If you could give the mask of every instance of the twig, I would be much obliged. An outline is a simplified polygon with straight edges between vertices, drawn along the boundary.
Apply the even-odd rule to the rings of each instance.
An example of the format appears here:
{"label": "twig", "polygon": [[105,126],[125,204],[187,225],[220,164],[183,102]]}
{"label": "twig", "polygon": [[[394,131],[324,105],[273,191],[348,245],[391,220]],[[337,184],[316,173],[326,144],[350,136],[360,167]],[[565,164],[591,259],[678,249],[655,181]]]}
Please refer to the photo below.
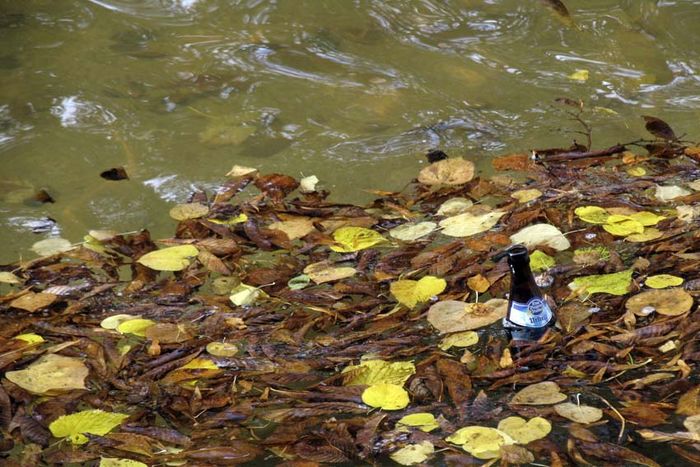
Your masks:
{"label": "twig", "polygon": [[577,152],[566,152],[543,157],[540,160],[544,162],[563,162],[588,158],[594,158],[614,155],[626,151],[626,146],[618,144],[609,148],[595,151]]}
{"label": "twig", "polygon": [[618,438],[618,444],[622,442],[622,439],[625,431],[626,425],[626,420],[614,406],[609,403],[606,399],[601,396],[597,394],[593,393],[593,394],[604,402],[619,418],[621,422],[621,427],[620,432]]}

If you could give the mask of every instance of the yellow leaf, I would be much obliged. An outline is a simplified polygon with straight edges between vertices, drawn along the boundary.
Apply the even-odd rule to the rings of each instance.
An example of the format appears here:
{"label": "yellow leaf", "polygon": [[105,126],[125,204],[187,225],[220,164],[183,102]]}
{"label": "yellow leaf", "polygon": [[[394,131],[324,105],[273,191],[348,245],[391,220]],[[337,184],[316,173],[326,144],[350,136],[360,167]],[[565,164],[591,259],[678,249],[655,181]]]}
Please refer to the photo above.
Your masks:
{"label": "yellow leaf", "polygon": [[570,402],[565,402],[554,406],[554,410],[561,416],[575,422],[586,424],[593,423],[601,419],[603,415],[603,413],[601,409],[595,407],[584,405],[575,404]]}
{"label": "yellow leaf", "polygon": [[344,375],[343,385],[370,385],[382,383],[389,383],[397,385],[402,385],[416,372],[413,362],[389,362],[382,360],[366,360],[357,365],[351,365],[341,370]]}
{"label": "yellow leaf", "polygon": [[425,462],[434,452],[434,445],[429,441],[425,440],[415,444],[408,445],[390,454],[390,458],[401,465],[412,465]]}
{"label": "yellow leaf", "polygon": [[344,279],[355,275],[357,271],[351,267],[339,267],[333,266],[333,264],[327,261],[322,261],[320,262],[311,264],[304,268],[303,272],[308,275],[309,278],[318,284]]}
{"label": "yellow leaf", "polygon": [[384,383],[380,383],[369,386],[362,394],[362,401],[369,406],[386,410],[399,410],[405,408],[409,403],[409,396],[406,390],[402,386],[393,384]]}
{"label": "yellow leaf", "polygon": [[247,306],[252,304],[259,299],[269,297],[266,293],[259,288],[241,283],[232,290],[229,298],[232,303],[238,306]]}
{"label": "yellow leaf", "polygon": [[661,274],[659,275],[651,276],[646,279],[644,283],[648,287],[656,289],[662,289],[670,287],[680,286],[684,282],[683,278],[677,276],[666,274]]}
{"label": "yellow leaf", "polygon": [[207,206],[200,203],[187,203],[185,204],[179,204],[170,209],[169,214],[171,218],[180,221],[199,218],[209,214],[209,209]]}
{"label": "yellow leaf", "polygon": [[46,342],[42,336],[34,333],[24,333],[26,334],[21,334],[13,337],[13,339],[20,340],[25,342],[28,344],[34,344]]}
{"label": "yellow leaf", "polygon": [[568,76],[569,79],[577,81],[581,81],[584,82],[588,80],[589,76],[589,71],[584,69],[581,69],[576,71]]}
{"label": "yellow leaf", "polygon": [[332,251],[344,253],[357,251],[366,249],[381,243],[386,242],[386,239],[377,232],[367,228],[359,227],[347,226],[337,229],[333,234],[333,238],[336,244],[330,247]]}
{"label": "yellow leaf", "polygon": [[444,219],[439,224],[443,229],[442,234],[453,237],[468,237],[491,229],[505,213],[504,211],[493,211],[488,213],[480,215],[476,215],[469,213],[464,213]]}
{"label": "yellow leaf", "polygon": [[521,189],[523,190],[518,190],[512,193],[510,197],[517,199],[521,203],[526,203],[534,200],[542,196],[544,194],[540,190],[536,189]]}
{"label": "yellow leaf", "polygon": [[418,182],[428,185],[457,185],[467,183],[473,179],[475,172],[475,167],[472,162],[459,158],[450,158],[435,162],[424,168],[420,172],[418,178]]}
{"label": "yellow leaf", "polygon": [[300,193],[312,193],[316,191],[316,186],[319,181],[318,176],[313,175],[302,178],[300,181],[299,188]]}
{"label": "yellow leaf", "polygon": [[131,334],[142,337],[145,337],[147,329],[152,326],[156,324],[154,321],[147,319],[136,318],[138,319],[133,319],[124,321],[119,324],[116,329],[119,332],[123,334]]}
{"label": "yellow leaf", "polygon": [[535,417],[527,421],[521,417],[513,416],[501,420],[498,425],[498,430],[506,433],[518,443],[524,445],[536,440],[546,437],[551,431],[551,424],[545,419],[541,417]]}
{"label": "yellow leaf", "polygon": [[212,361],[208,359],[204,358],[196,358],[182,366],[178,369],[208,369],[217,370],[218,366]]}
{"label": "yellow leaf", "polygon": [[226,175],[230,177],[239,177],[243,176],[257,172],[258,169],[254,168],[246,167],[247,166],[234,165],[230,171]]}
{"label": "yellow leaf", "polygon": [[451,443],[461,445],[463,449],[475,457],[481,459],[494,459],[500,457],[500,446],[514,444],[516,442],[507,434],[497,429],[493,428],[478,426],[469,426],[459,429],[445,440]]}
{"label": "yellow leaf", "polygon": [[58,237],[54,237],[43,240],[37,242],[32,245],[31,249],[40,256],[50,256],[71,250],[73,247],[70,241],[66,239]]}
{"label": "yellow leaf", "polygon": [[469,288],[477,292],[482,293],[486,292],[491,285],[486,277],[480,274],[471,277],[467,280],[467,284]]}
{"label": "yellow leaf", "polygon": [[610,214],[603,208],[596,206],[583,206],[575,209],[575,213],[582,221],[593,224],[605,224]]}
{"label": "yellow leaf", "polygon": [[631,176],[638,177],[646,176],[647,172],[643,167],[638,166],[634,167],[633,167],[626,170],[626,173]]}
{"label": "yellow leaf", "polygon": [[136,319],[142,317],[140,315],[119,314],[113,315],[103,319],[100,324],[101,327],[105,329],[117,329],[119,325],[126,321]]}
{"label": "yellow leaf", "polygon": [[147,464],[134,460],[122,458],[108,458],[102,457],[100,461],[99,467],[148,467]]}
{"label": "yellow leaf", "polygon": [[479,337],[477,333],[473,331],[464,331],[451,334],[443,338],[439,345],[440,349],[445,351],[453,347],[467,347],[475,344],[479,342]]}
{"label": "yellow leaf", "polygon": [[557,383],[546,381],[543,382],[532,384],[524,388],[514,395],[511,401],[512,404],[527,405],[550,405],[562,402],[567,399],[566,395],[560,392],[560,389]]}
{"label": "yellow leaf", "polygon": [[239,349],[235,344],[223,342],[210,342],[206,347],[207,352],[213,356],[222,357],[233,357],[238,353]]}
{"label": "yellow leaf", "polygon": [[62,356],[57,354],[46,354],[23,370],[9,371],[4,374],[7,379],[31,393],[41,395],[55,395],[74,390],[86,389],[84,381],[90,372],[82,361],[76,358]]}
{"label": "yellow leaf", "polygon": [[151,269],[159,271],[179,271],[185,269],[190,263],[190,258],[197,256],[199,252],[197,248],[192,245],[181,245],[153,251],[142,256],[138,260],[139,263]]}
{"label": "yellow leaf", "polygon": [[633,268],[615,273],[598,275],[583,276],[575,279],[567,285],[571,290],[576,291],[581,290],[588,294],[602,293],[606,293],[614,295],[625,295],[627,292],[632,280]]}
{"label": "yellow leaf", "polygon": [[100,410],[87,410],[59,417],[49,425],[49,429],[54,437],[59,438],[67,438],[74,444],[84,444],[88,442],[88,438],[83,434],[88,433],[103,436],[122,423],[122,422],[130,416],[126,414],[107,412]]}
{"label": "yellow leaf", "polygon": [[456,197],[448,200],[441,204],[436,214],[439,216],[454,216],[463,213],[468,209],[473,206],[473,202],[466,198],[460,197]]}
{"label": "yellow leaf", "polygon": [[3,271],[4,272],[0,272],[0,283],[15,284],[20,284],[21,282],[20,278],[11,272]]}
{"label": "yellow leaf", "polygon": [[444,279],[431,276],[425,276],[418,281],[410,280],[400,280],[392,283],[390,287],[391,292],[398,302],[410,308],[414,308],[418,303],[428,301],[434,296],[438,295],[445,290],[447,284]]}
{"label": "yellow leaf", "polygon": [[289,240],[294,240],[305,236],[315,230],[312,219],[304,217],[291,217],[279,222],[275,222],[269,225],[270,229],[282,231],[286,234]]}
{"label": "yellow leaf", "polygon": [[612,215],[608,217],[608,222],[603,225],[604,230],[616,236],[627,236],[633,234],[641,234],[644,230],[644,225],[640,222],[628,216],[618,215]]}
{"label": "yellow leaf", "polygon": [[625,237],[625,241],[640,243],[658,239],[663,236],[663,232],[655,228],[652,227],[643,229],[645,230],[641,233],[633,234]]}
{"label": "yellow leaf", "polygon": [[225,220],[212,218],[206,219],[210,222],[221,225],[233,225],[245,222],[248,220],[248,216],[244,213],[238,215]]}
{"label": "yellow leaf", "polygon": [[402,417],[397,423],[397,427],[415,427],[425,432],[429,432],[440,427],[433,414],[429,413],[414,413]]}
{"label": "yellow leaf", "polygon": [[545,271],[554,266],[555,266],[556,262],[554,258],[539,250],[535,250],[530,256],[530,265],[533,272],[538,272]]}

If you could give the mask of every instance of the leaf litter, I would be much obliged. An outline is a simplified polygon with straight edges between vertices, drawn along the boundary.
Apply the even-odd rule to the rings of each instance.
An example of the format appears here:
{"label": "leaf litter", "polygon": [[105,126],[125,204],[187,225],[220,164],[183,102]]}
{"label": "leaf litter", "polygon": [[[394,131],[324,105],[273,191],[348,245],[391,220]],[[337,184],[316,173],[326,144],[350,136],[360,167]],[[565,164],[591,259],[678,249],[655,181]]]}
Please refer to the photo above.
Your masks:
{"label": "leaf litter", "polygon": [[[138,465],[221,465],[263,462],[284,465],[423,463],[458,465],[480,463],[524,464],[660,465],[660,451],[692,463],[700,459],[700,388],[694,375],[700,358],[700,319],[694,301],[700,290],[700,231],[695,223],[700,197],[687,190],[699,177],[700,150],[678,139],[665,121],[646,116],[646,126],[654,138],[597,150],[583,145],[496,157],[493,168],[529,179],[527,183],[505,182],[505,173],[486,178],[469,158],[438,160],[421,171],[416,180],[399,193],[377,192],[378,198],[367,207],[332,203],[313,176],[299,182],[291,177],[235,166],[215,194],[198,193],[166,214],[178,221],[174,237],[154,241],[148,233],[91,232],[82,245],[53,240],[36,246],[41,258],[0,267],[0,336],[2,455],[7,465],[37,464]],[[510,278],[507,269],[490,258],[514,241],[530,247],[532,265],[558,313],[560,323],[538,341],[511,346],[501,330]],[[216,144],[239,138],[217,128],[202,136]],[[238,196],[254,185],[261,192],[255,196]],[[580,101],[562,101],[580,111]],[[642,146],[648,154],[631,153]]]}

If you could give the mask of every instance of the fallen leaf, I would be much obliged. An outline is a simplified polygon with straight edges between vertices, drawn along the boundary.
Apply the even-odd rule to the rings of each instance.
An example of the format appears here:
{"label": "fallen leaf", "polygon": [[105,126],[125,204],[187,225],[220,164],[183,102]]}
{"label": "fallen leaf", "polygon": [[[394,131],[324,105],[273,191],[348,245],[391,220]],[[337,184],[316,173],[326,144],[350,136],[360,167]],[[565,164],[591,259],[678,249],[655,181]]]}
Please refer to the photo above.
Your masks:
{"label": "fallen leaf", "polygon": [[640,222],[628,216],[618,215],[612,215],[608,217],[608,222],[603,225],[603,229],[609,233],[616,236],[626,236],[634,234],[641,234],[644,230],[644,225]]}
{"label": "fallen leaf", "polygon": [[36,242],[32,245],[31,249],[40,256],[50,256],[71,250],[73,247],[70,241],[59,237],[55,237]]}
{"label": "fallen leaf", "polygon": [[557,383],[546,381],[527,386],[514,395],[511,400],[511,404],[528,405],[550,405],[560,403],[567,399],[566,395],[560,392],[560,389]]}
{"label": "fallen leaf", "polygon": [[14,336],[13,339],[20,340],[29,344],[37,344],[45,342],[45,339],[41,336],[37,334],[33,333],[27,333]]}
{"label": "fallen leaf", "polygon": [[582,69],[574,72],[569,75],[568,78],[575,81],[579,81],[584,82],[588,80],[589,78],[589,71],[584,69]]}
{"label": "fallen leaf", "polygon": [[461,332],[454,333],[443,338],[438,347],[442,350],[446,351],[453,347],[467,347],[475,344],[479,342],[479,337],[477,333],[473,331],[463,331]]}
{"label": "fallen leaf", "polygon": [[639,316],[645,316],[649,314],[648,312],[654,311],[659,314],[667,316],[676,316],[684,314],[690,310],[693,304],[693,297],[681,288],[672,288],[670,289],[658,289],[645,291],[631,297],[625,304],[627,310]]}
{"label": "fallen leaf", "polygon": [[330,247],[332,251],[344,253],[357,251],[366,249],[376,245],[388,241],[380,234],[373,230],[361,227],[346,226],[338,228],[333,234],[333,238],[336,244]]}
{"label": "fallen leaf", "polygon": [[462,213],[473,206],[473,202],[467,198],[457,197],[458,198],[453,198],[446,201],[441,204],[436,214],[436,215],[441,216],[454,216]]}
{"label": "fallen leaf", "polygon": [[682,285],[684,281],[684,279],[680,277],[668,274],[662,274],[658,275],[650,276],[645,279],[644,284],[648,287],[656,289],[662,289],[670,287],[674,287]]}
{"label": "fallen leaf", "polygon": [[168,247],[150,252],[142,256],[138,260],[139,263],[151,269],[159,271],[179,271],[184,269],[190,265],[190,259],[197,256],[199,251],[194,245],[180,245],[178,246]]}
{"label": "fallen leaf", "polygon": [[530,256],[530,267],[533,272],[540,272],[545,271],[555,266],[556,262],[554,258],[539,250],[535,250]]}
{"label": "fallen leaf", "polygon": [[469,213],[464,213],[444,219],[439,224],[443,229],[442,234],[453,237],[468,237],[488,230],[495,226],[500,218],[506,213],[502,211],[493,211],[485,214],[477,215]]}
{"label": "fallen leaf", "polygon": [[502,445],[500,448],[500,456],[502,461],[508,465],[513,464],[517,465],[533,463],[535,459],[534,455],[524,447],[516,445]]}
{"label": "fallen leaf", "polygon": [[400,385],[385,383],[372,384],[362,392],[362,401],[369,406],[386,410],[399,410],[404,408],[410,403],[408,392]]}
{"label": "fallen leaf", "polygon": [[49,429],[54,437],[59,438],[66,438],[74,444],[78,445],[88,443],[88,438],[84,435],[87,433],[102,436],[106,434],[118,426],[130,416],[128,415],[119,413],[107,412],[100,410],[86,410],[72,414],[60,416],[49,425]]}
{"label": "fallen leaf", "polygon": [[198,203],[188,203],[184,204],[179,204],[170,209],[169,213],[170,217],[176,220],[181,221],[198,218],[206,216],[209,212],[208,206]]}
{"label": "fallen leaf", "polygon": [[477,292],[482,293],[486,292],[489,288],[491,284],[490,283],[487,278],[480,274],[471,277],[467,280],[467,284],[469,288]]}
{"label": "fallen leaf", "polygon": [[506,303],[505,307],[501,302],[485,303],[467,303],[452,300],[438,302],[430,307],[427,317],[428,322],[442,333],[446,333],[471,330],[480,328],[491,324],[502,319],[507,314],[507,300],[502,301]]}
{"label": "fallen leaf", "polygon": [[57,299],[56,295],[48,293],[35,293],[30,291],[10,302],[11,307],[27,311],[31,313],[47,307],[53,303]]}
{"label": "fallen leaf", "polygon": [[415,224],[405,224],[397,227],[389,231],[390,236],[399,240],[410,242],[417,240],[431,233],[437,228],[437,224],[433,222],[422,222]]}
{"label": "fallen leaf", "polygon": [[231,290],[229,298],[234,305],[241,306],[246,306],[251,305],[261,298],[265,298],[269,296],[261,289],[247,284],[240,283]]}
{"label": "fallen leaf", "polygon": [[515,244],[523,244],[529,248],[533,248],[539,245],[543,245],[548,246],[556,250],[561,251],[568,249],[571,246],[568,240],[559,229],[552,225],[548,224],[535,224],[524,228],[515,234],[510,236],[511,241]]}
{"label": "fallen leaf", "polygon": [[319,178],[314,175],[310,175],[301,179],[299,185],[299,191],[303,193],[312,193],[316,191],[316,186],[319,182]]}
{"label": "fallen leaf", "polygon": [[418,181],[423,184],[430,185],[458,185],[466,183],[473,179],[475,172],[475,167],[472,162],[459,158],[451,158],[438,161],[429,165],[421,170],[418,177]]}
{"label": "fallen leaf", "polygon": [[461,445],[463,449],[478,459],[494,459],[500,457],[500,446],[506,445],[515,444],[515,440],[505,433],[497,429],[493,428],[478,426],[469,426],[460,429],[445,439],[451,443]]}
{"label": "fallen leaf", "polygon": [[57,395],[73,390],[87,389],[84,382],[89,373],[88,369],[80,359],[53,354],[46,354],[22,370],[5,372],[5,378],[29,392],[39,395]]}
{"label": "fallen leaf", "polygon": [[693,433],[700,434],[700,415],[693,415],[686,418],[683,423],[684,427],[690,432]]}
{"label": "fallen leaf", "polygon": [[581,291],[591,295],[597,293],[605,293],[615,295],[624,295],[627,293],[632,281],[633,269],[628,269],[616,273],[597,275],[583,276],[575,279],[567,285],[571,290],[577,292]]}
{"label": "fallen leaf", "polygon": [[663,236],[663,232],[655,228],[644,228],[643,233],[633,234],[625,237],[625,241],[636,243],[640,243],[655,240]]}
{"label": "fallen leaf", "polygon": [[595,206],[583,206],[575,209],[575,213],[579,218],[585,222],[593,224],[605,224],[607,220],[610,215],[607,210],[601,207]]}
{"label": "fallen leaf", "polygon": [[141,318],[141,315],[117,314],[118,315],[113,315],[103,319],[100,324],[101,327],[105,329],[117,329],[120,324],[126,321]]}
{"label": "fallen leaf", "polygon": [[595,247],[589,247],[576,249],[574,252],[573,260],[575,264],[590,265],[595,264],[601,261],[608,261],[610,258],[610,251],[605,246],[597,246]]}
{"label": "fallen leaf", "polygon": [[410,444],[390,454],[390,458],[401,465],[412,465],[424,462],[434,453],[434,445],[429,441],[425,440],[415,444]]}
{"label": "fallen leaf", "polygon": [[13,284],[20,284],[21,282],[20,278],[18,277],[14,274],[10,272],[2,271],[4,272],[0,272],[0,283]]}
{"label": "fallen leaf", "polygon": [[587,424],[597,422],[603,417],[603,413],[601,409],[594,407],[585,405],[575,404],[570,402],[566,402],[553,406],[556,413],[561,416],[577,423]]}
{"label": "fallen leaf", "polygon": [[371,385],[384,383],[402,386],[416,371],[415,366],[412,362],[389,362],[382,360],[375,359],[362,361],[359,365],[351,365],[346,367],[341,371],[344,375],[343,384],[348,386],[355,385]]}
{"label": "fallen leaf", "polygon": [[655,193],[655,197],[659,200],[664,202],[673,200],[673,199],[689,195],[691,192],[681,187],[677,186],[661,186],[657,185]]}
{"label": "fallen leaf", "polygon": [[307,266],[303,271],[307,276],[317,284],[340,280],[351,277],[357,273],[357,270],[351,267],[337,267],[326,261],[321,261],[323,262],[314,263]]}
{"label": "fallen leaf", "polygon": [[545,419],[541,417],[535,417],[527,421],[521,417],[511,416],[500,421],[498,425],[498,430],[507,434],[519,444],[525,445],[533,441],[546,437],[551,431],[551,424]]}
{"label": "fallen leaf", "polygon": [[429,432],[439,428],[439,425],[433,414],[421,412],[422,413],[415,413],[407,415],[398,420],[397,424],[397,428],[404,427],[414,427],[419,429],[424,432]]}
{"label": "fallen leaf", "polygon": [[224,357],[226,358],[235,356],[239,351],[239,347],[232,343],[222,342],[210,342],[206,347],[206,351],[210,354],[217,357]]}
{"label": "fallen leaf", "polygon": [[257,169],[238,165],[234,165],[230,171],[225,175],[231,177],[240,177],[257,172]]}
{"label": "fallen leaf", "polygon": [[536,189],[521,189],[523,190],[518,190],[511,193],[511,197],[517,199],[521,203],[526,203],[534,200],[542,196],[544,194],[540,190]]}
{"label": "fallen leaf", "polygon": [[156,324],[154,321],[147,319],[136,318],[134,319],[126,320],[121,322],[116,328],[117,331],[123,334],[131,334],[142,337],[145,337],[147,329]]}
{"label": "fallen leaf", "polygon": [[284,232],[287,236],[289,240],[293,240],[301,238],[316,230],[315,229],[312,219],[304,217],[291,217],[279,222],[275,222],[269,225],[268,227],[273,230],[278,230]]}
{"label": "fallen leaf", "polygon": [[626,170],[626,173],[631,176],[636,177],[640,177],[644,176],[648,173],[647,172],[643,167],[637,166],[636,167],[632,167]]}
{"label": "fallen leaf", "polygon": [[148,467],[147,464],[135,460],[123,458],[112,458],[102,457],[100,461],[99,467]]}
{"label": "fallen leaf", "polygon": [[398,302],[412,309],[419,303],[427,301],[433,297],[438,295],[445,290],[447,284],[444,279],[431,276],[425,276],[418,281],[410,280],[400,280],[391,283],[390,288],[392,295],[396,298]]}

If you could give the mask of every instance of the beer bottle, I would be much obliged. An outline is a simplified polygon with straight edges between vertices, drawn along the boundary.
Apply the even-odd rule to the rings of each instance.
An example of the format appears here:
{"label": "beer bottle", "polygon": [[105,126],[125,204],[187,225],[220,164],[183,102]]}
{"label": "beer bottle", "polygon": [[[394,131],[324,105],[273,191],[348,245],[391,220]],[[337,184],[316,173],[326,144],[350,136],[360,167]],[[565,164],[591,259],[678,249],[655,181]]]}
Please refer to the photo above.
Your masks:
{"label": "beer bottle", "polygon": [[547,328],[554,325],[555,317],[536,283],[529,265],[530,261],[527,247],[519,244],[512,246],[495,256],[493,260],[497,261],[506,256],[511,272],[511,287],[507,314],[503,321],[503,326],[510,334],[513,340],[537,340],[546,332]]}

